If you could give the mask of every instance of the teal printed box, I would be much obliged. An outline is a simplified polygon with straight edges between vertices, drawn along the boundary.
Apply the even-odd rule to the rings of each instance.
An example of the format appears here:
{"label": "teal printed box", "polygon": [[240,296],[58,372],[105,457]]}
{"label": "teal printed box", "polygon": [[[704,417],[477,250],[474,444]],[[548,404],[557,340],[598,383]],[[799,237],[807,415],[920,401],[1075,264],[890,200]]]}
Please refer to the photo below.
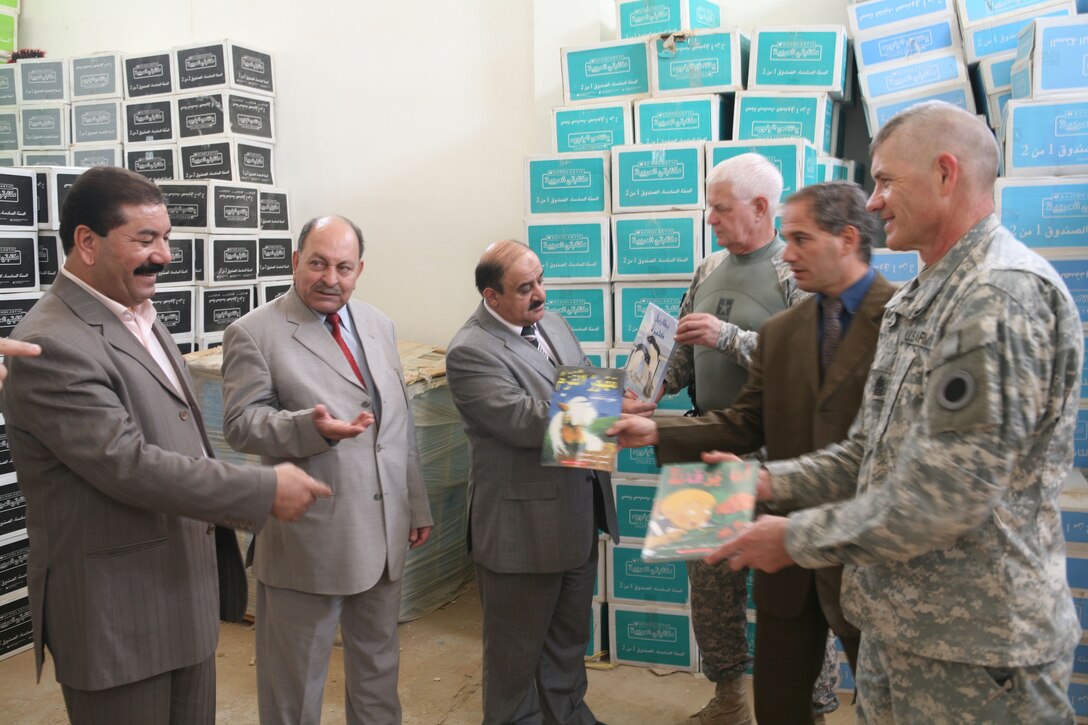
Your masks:
{"label": "teal printed box", "polygon": [[889,63],[941,52],[962,52],[963,46],[956,17],[949,15],[942,17],[938,16],[916,25],[896,26],[885,31],[877,31],[857,36],[853,41],[855,61],[859,70],[871,69]]}
{"label": "teal printed box", "polygon": [[719,94],[647,99],[636,101],[634,105],[635,137],[638,144],[680,143],[690,141],[719,141],[723,139],[723,100]]}
{"label": "teal printed box", "polygon": [[1011,16],[1022,14],[1031,14],[1040,15],[1044,11],[1056,4],[1055,0],[956,0],[956,10],[960,21],[961,27],[965,29],[987,24]]}
{"label": "teal printed box", "polygon": [[577,339],[584,345],[594,345],[603,346],[611,343],[612,331],[612,302],[608,284],[601,285],[548,285],[546,292],[546,309],[564,318],[571,327]]}
{"label": "teal printed box", "polygon": [[719,0],[616,0],[618,36],[623,39],[644,37],[704,28],[719,28],[722,24],[722,8]]}
{"label": "teal printed box", "polygon": [[[1041,248],[1037,250],[1054,268],[1062,278],[1074,299],[1082,324],[1088,324],[1088,248]],[[1082,402],[1088,402],[1088,398],[1082,394]]]}
{"label": "teal printed box", "polygon": [[856,37],[863,33],[872,32],[887,32],[888,28],[907,23],[918,23],[936,16],[949,15],[954,11],[950,0],[868,0],[864,2],[847,5],[847,18],[851,36]]}
{"label": "teal printed box", "polygon": [[875,269],[890,282],[901,285],[917,276],[921,267],[919,254],[915,251],[895,251],[884,248],[872,250],[871,266]]}
{"label": "teal printed box", "polygon": [[[653,445],[639,448],[622,448],[617,455],[617,473],[627,477],[652,478],[655,482],[660,472]],[[613,362],[613,367],[617,366]]]}
{"label": "teal printed box", "polygon": [[564,100],[565,104],[598,102],[605,100],[649,95],[649,45],[643,40],[621,40],[591,45],[561,49]]}
{"label": "teal printed box", "polygon": [[633,143],[631,105],[629,101],[553,108],[553,150],[557,153],[571,153],[601,151],[609,151],[613,146]]}
{"label": "teal printed box", "polygon": [[703,212],[696,211],[629,214],[618,214],[612,216],[612,235],[614,264],[612,279],[618,281],[673,279],[690,280],[701,259]]}
{"label": "teal printed box", "polygon": [[968,64],[975,63],[989,56],[1015,50],[1017,46],[1017,38],[1020,31],[1038,17],[1056,17],[1076,15],[1076,9],[1073,0],[1065,0],[1056,4],[1041,8],[1036,11],[1014,16],[1001,18],[970,28],[962,28],[965,57]]}
{"label": "teal printed box", "polygon": [[750,41],[748,35],[736,30],[714,30],[689,33],[680,38],[674,37],[653,40],[649,43],[651,64],[651,91],[654,96],[689,95],[695,93],[728,93],[743,90],[748,71]]}
{"label": "teal printed box", "polygon": [[976,76],[973,80],[984,94],[988,95],[997,92],[1007,90],[1011,87],[1011,71],[1016,58],[1016,52],[1009,51],[1004,53],[992,55],[980,61],[976,69]]}
{"label": "teal printed box", "polygon": [[657,481],[641,481],[619,480],[613,478],[613,487],[618,526],[618,534],[622,542],[641,543],[647,529],[657,485]]}
{"label": "teal printed box", "polygon": [[1006,106],[1006,119],[1004,123],[1005,149],[1004,157],[1005,175],[1009,177],[1036,176],[1075,176],[1088,174],[1088,95],[1075,98],[1040,100],[1010,100]]}
{"label": "teal printed box", "polygon": [[[659,400],[655,415],[682,415],[693,408],[692,402],[687,387],[676,393],[665,395]],[[633,454],[630,460],[633,466],[637,466],[639,470],[629,471],[635,473],[648,473],[656,475],[659,471],[653,451],[653,447],[648,447],[644,449],[634,449],[633,453],[642,452],[638,454],[639,462],[635,463]],[[629,349],[612,349],[610,353],[611,367],[618,368],[623,368],[626,364],[630,351]],[[617,470],[622,471],[626,470],[618,464]],[[624,453],[631,449],[623,449]],[[648,450],[650,455],[645,455]]]}
{"label": "teal printed box", "polygon": [[965,82],[954,82],[918,89],[912,92],[888,96],[872,101],[865,101],[866,115],[870,136],[874,136],[881,127],[893,116],[903,110],[924,101],[933,100],[943,101],[964,108],[972,113],[976,112],[973,93],[970,84]]}
{"label": "teal printed box", "polygon": [[[1019,33],[1016,63],[1012,71],[1014,79],[1011,83],[1014,97],[1044,98],[1074,94],[1085,94],[1088,90],[1088,17],[1076,16],[1038,19],[1026,25]],[[1015,79],[1021,72],[1024,76],[1018,85]]]}
{"label": "teal printed box", "polygon": [[753,32],[749,76],[747,89],[753,91],[824,92],[838,100],[842,99],[846,84],[847,56],[846,29],[840,25],[813,25],[809,26],[782,26],[758,28]]}
{"label": "teal printed box", "polygon": [[590,365],[594,367],[609,367],[607,360],[608,348],[601,346],[586,345],[581,348]]}
{"label": "teal printed box", "polygon": [[608,282],[609,277],[609,238],[610,230],[609,217],[558,216],[530,217],[525,222],[525,238],[528,245],[537,255],[543,267],[545,280],[552,283]]}
{"label": "teal printed box", "polygon": [[624,664],[647,667],[669,667],[685,671],[696,671],[699,661],[698,649],[692,629],[690,613],[684,610],[610,603],[608,609],[609,626],[610,660],[613,664]]}
{"label": "teal printed box", "polygon": [[605,214],[611,211],[610,161],[609,152],[590,152],[526,157],[525,162],[525,210],[527,215],[546,214]]}
{"label": "teal printed box", "polygon": [[642,544],[638,543],[617,545],[608,541],[607,576],[608,581],[607,600],[611,602],[621,601],[643,604],[686,606],[689,601],[689,590],[686,563],[682,561],[664,561],[646,562],[641,558]]}
{"label": "teal printed box", "polygon": [[960,53],[955,51],[918,60],[912,59],[882,66],[874,70],[862,71],[859,75],[859,82],[863,95],[869,100],[949,82],[968,83],[967,69],[962,61]]}
{"label": "teal printed box", "polygon": [[840,159],[833,157],[820,157],[817,162],[818,174],[818,179],[822,182],[840,180],[854,180],[856,164],[856,161]]}
{"label": "teal printed box", "polygon": [[705,204],[704,186],[705,182],[703,145],[699,143],[678,144],[636,145],[616,147],[612,150],[612,209],[614,213],[651,211],[702,210]]}
{"label": "teal printed box", "polygon": [[689,286],[687,282],[680,283],[614,283],[614,288],[616,323],[615,345],[633,344],[648,304],[653,303],[660,307],[671,316],[678,317],[680,304]]}
{"label": "teal printed box", "polygon": [[1081,177],[1023,177],[1019,178],[998,178],[995,185],[995,211],[1004,226],[1029,247],[1035,248],[1074,247],[1088,247],[1088,179]]}
{"label": "teal printed box", "polygon": [[826,93],[778,93],[745,91],[736,94],[735,102],[733,140],[802,138],[812,143],[823,153],[831,153],[834,109],[834,105]]}
{"label": "teal printed box", "polygon": [[746,153],[759,153],[771,161],[782,175],[784,184],[782,196],[783,200],[802,187],[819,181],[817,168],[818,154],[816,147],[810,142],[799,139],[769,139],[763,140],[730,141],[706,144],[707,159],[706,163],[708,176],[715,166],[725,160]]}

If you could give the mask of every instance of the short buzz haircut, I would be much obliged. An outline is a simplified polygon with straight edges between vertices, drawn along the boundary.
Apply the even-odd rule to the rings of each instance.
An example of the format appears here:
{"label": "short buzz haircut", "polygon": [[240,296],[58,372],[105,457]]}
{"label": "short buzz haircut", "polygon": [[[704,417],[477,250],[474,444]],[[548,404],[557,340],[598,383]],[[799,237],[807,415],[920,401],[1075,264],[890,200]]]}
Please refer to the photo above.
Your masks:
{"label": "short buzz haircut", "polygon": [[775,165],[763,155],[750,152],[726,159],[714,166],[707,176],[706,184],[708,188],[721,183],[729,183],[733,196],[741,200],[750,200],[760,197],[766,199],[768,206],[768,215],[773,218],[776,214],[783,190],[783,178]]}
{"label": "short buzz haircut", "polygon": [[863,189],[854,182],[838,180],[820,183],[803,187],[786,199],[786,205],[809,201],[809,214],[821,230],[833,235],[838,235],[849,225],[857,230],[859,239],[858,250],[858,257],[867,264],[871,261],[872,251],[872,243],[878,227],[877,218],[866,209],[867,197]]}
{"label": "short buzz haircut", "polygon": [[65,253],[71,253],[74,246],[74,233],[77,227],[85,226],[101,237],[105,237],[114,229],[123,225],[127,222],[122,206],[164,205],[164,200],[161,191],[155,184],[145,177],[129,170],[116,167],[100,166],[83,172],[69,190],[60,212],[60,235]]}
{"label": "short buzz haircut", "polygon": [[311,232],[316,224],[326,219],[334,218],[339,219],[351,227],[357,239],[359,251],[359,258],[362,259],[365,249],[365,243],[363,235],[360,229],[354,222],[347,218],[339,215],[313,217],[304,224],[299,234],[297,249],[298,253],[302,251],[307,237]]}

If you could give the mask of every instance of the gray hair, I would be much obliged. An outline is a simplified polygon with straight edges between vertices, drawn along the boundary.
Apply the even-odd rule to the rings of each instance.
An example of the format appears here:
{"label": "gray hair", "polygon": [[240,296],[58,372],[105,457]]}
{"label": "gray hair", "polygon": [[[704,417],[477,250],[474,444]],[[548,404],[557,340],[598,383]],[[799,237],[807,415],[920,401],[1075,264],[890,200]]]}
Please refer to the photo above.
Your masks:
{"label": "gray hair", "polygon": [[707,188],[722,183],[729,183],[733,196],[741,200],[749,200],[759,197],[766,199],[768,207],[768,216],[774,217],[781,198],[783,187],[783,178],[775,165],[762,154],[749,152],[724,160],[716,165],[707,175]]}

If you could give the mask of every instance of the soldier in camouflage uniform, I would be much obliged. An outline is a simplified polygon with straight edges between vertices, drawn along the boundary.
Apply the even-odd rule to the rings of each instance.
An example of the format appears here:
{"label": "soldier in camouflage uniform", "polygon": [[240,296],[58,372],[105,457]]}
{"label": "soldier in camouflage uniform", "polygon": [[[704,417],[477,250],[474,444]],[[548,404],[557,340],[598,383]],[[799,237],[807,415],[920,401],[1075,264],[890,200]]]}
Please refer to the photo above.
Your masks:
{"label": "soldier in camouflage uniform", "polygon": [[[747,380],[747,369],[758,339],[758,327],[768,318],[810,296],[798,288],[787,263],[781,260],[785,244],[775,231],[774,218],[783,188],[782,176],[771,162],[760,154],[747,153],[716,164],[707,179],[708,221],[724,249],[707,257],[699,267],[681,305],[676,348],[666,377],[665,392],[674,393],[693,384],[696,412],[727,408]],[[716,696],[696,716],[700,725],[746,725],[751,722],[743,673],[751,664],[746,636],[747,571],[736,573],[725,566],[709,566],[701,562],[688,562],[693,628],[701,653],[703,673],[716,684]],[[814,703],[817,714],[837,709],[837,669],[833,644],[829,639],[829,659],[817,687]]]}
{"label": "soldier in camouflage uniform", "polygon": [[1004,229],[993,214],[993,190],[999,151],[991,132],[975,116],[950,105],[932,101],[904,111],[881,128],[872,145],[875,190],[868,205],[884,219],[889,248],[919,251],[926,268],[888,303],[862,409],[846,442],[792,461],[770,464],[761,484],[761,498],[814,507],[785,517],[765,517],[708,559],[773,571],[791,561],[810,568],[845,563],[842,597],[847,616],[862,632],[858,675],[859,723],[1072,723],[1074,715],[1066,692],[1080,631],[1065,577],[1064,544],[1056,501],[1071,465],[1083,350],[1082,329],[1072,297],[1053,268]]}

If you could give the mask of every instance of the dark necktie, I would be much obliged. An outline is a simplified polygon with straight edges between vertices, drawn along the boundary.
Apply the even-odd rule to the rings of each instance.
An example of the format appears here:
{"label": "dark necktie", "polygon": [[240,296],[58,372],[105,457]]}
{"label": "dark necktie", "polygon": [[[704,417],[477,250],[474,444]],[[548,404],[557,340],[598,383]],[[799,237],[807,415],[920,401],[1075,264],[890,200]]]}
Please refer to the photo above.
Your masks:
{"label": "dark necktie", "polygon": [[349,349],[341,333],[340,326],[341,322],[338,313],[329,313],[325,319],[331,326],[331,334],[338,345],[352,370],[362,386],[365,391],[367,387],[356,361]]}
{"label": "dark necktie", "polygon": [[820,351],[821,376],[827,370],[834,358],[842,337],[842,326],[841,313],[844,306],[840,298],[826,297],[821,301],[823,328]]}
{"label": "dark necktie", "polygon": [[521,336],[543,356],[550,362],[552,362],[551,358],[542,345],[537,335],[536,336],[535,326],[526,326],[521,329]]}

